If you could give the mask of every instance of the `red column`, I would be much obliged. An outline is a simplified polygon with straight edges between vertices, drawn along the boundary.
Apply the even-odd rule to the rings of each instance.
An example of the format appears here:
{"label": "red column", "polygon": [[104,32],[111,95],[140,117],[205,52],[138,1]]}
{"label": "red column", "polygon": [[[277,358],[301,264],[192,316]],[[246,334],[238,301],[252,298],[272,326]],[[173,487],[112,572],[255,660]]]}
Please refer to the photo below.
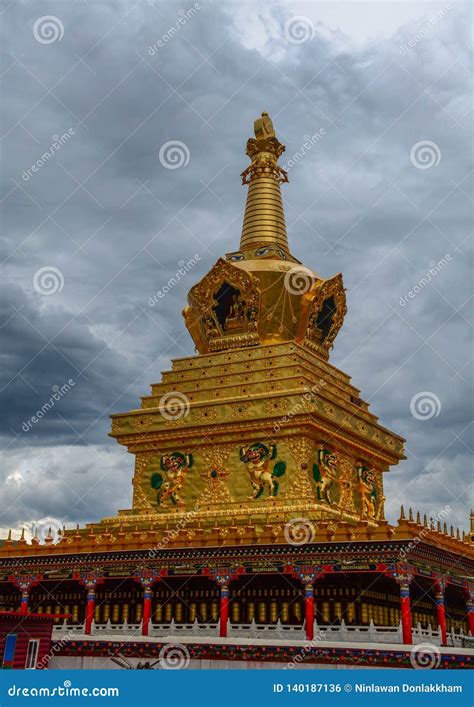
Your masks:
{"label": "red column", "polygon": [[314,638],[314,618],[315,614],[314,605],[314,587],[312,583],[307,583],[305,586],[305,621],[306,639],[311,642]]}
{"label": "red column", "polygon": [[401,613],[403,644],[412,645],[412,622],[410,601],[409,586],[409,582],[404,582],[400,584]]}
{"label": "red column", "polygon": [[30,588],[26,585],[23,585],[19,588],[21,588],[21,597],[20,610],[20,614],[24,615],[28,613],[29,595]]}
{"label": "red column", "polygon": [[87,590],[87,599],[85,621],[85,634],[90,635],[91,633],[92,623],[94,619],[95,607],[95,598],[96,600],[95,587],[96,583],[94,579],[86,584]]}
{"label": "red column", "polygon": [[148,580],[142,580],[142,584],[144,588],[143,606],[142,617],[142,636],[149,636],[149,627],[152,611],[152,599],[153,595],[152,588],[152,580],[146,579]]}
{"label": "red column", "polygon": [[467,623],[468,633],[474,638],[474,592],[469,590],[466,594],[466,605]]}
{"label": "red column", "polygon": [[227,630],[229,610],[229,587],[227,583],[220,583],[220,637],[227,637]]}
{"label": "red column", "polygon": [[436,591],[435,599],[437,614],[437,620],[438,626],[441,630],[441,646],[447,646],[446,618],[445,613],[444,593],[442,588],[438,587]]}

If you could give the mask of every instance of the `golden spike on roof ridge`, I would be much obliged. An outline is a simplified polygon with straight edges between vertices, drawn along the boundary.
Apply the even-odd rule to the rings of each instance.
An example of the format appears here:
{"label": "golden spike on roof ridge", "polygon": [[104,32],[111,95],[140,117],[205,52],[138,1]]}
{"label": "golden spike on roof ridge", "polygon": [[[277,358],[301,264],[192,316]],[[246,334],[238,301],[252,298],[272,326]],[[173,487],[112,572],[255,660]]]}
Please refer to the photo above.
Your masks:
{"label": "golden spike on roof ridge", "polygon": [[405,514],[404,506],[402,505],[401,504],[400,513],[400,520],[404,520],[406,519]]}
{"label": "golden spike on roof ridge", "polygon": [[241,175],[243,184],[249,186],[242,230],[240,250],[244,251],[267,245],[273,245],[282,249],[285,253],[289,252],[284,214],[280,188],[280,184],[289,180],[287,174],[278,163],[278,158],[284,152],[285,148],[276,137],[272,122],[267,113],[263,112],[261,117],[254,122],[255,137],[248,140],[246,153],[251,159],[251,163]]}
{"label": "golden spike on roof ridge", "polygon": [[420,511],[417,511],[416,518],[416,523],[419,525],[421,525],[421,518]]}
{"label": "golden spike on roof ridge", "polygon": [[414,522],[413,512],[411,506],[409,509],[409,517],[408,519],[410,522]]}

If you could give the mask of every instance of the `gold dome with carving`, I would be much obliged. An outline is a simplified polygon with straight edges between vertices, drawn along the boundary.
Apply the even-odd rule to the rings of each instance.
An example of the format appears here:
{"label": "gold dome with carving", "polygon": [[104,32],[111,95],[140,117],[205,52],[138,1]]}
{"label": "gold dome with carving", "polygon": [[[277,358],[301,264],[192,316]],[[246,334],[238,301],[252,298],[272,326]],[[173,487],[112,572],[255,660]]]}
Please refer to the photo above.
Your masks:
{"label": "gold dome with carving", "polygon": [[272,122],[266,112],[254,124],[255,138],[248,139],[246,151],[252,162],[241,175],[243,184],[249,187],[239,250],[219,259],[208,274],[189,291],[188,304],[183,313],[186,323],[199,353],[204,353],[261,344],[296,341],[326,358],[343,321],[346,310],[345,295],[341,273],[327,280],[302,265],[289,251],[280,185],[288,181],[288,175],[277,162],[285,148],[276,138]]}

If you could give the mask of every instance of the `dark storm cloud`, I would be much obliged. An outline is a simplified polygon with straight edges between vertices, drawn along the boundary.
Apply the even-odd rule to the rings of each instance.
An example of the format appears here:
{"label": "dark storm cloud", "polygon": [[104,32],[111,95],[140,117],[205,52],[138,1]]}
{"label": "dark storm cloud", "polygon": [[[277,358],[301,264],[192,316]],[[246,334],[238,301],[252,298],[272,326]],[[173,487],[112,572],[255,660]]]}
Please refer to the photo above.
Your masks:
{"label": "dark storm cloud", "polygon": [[[386,483],[387,509],[392,520],[398,503],[409,498],[426,513],[451,502],[453,521],[466,525],[470,410],[469,203],[469,140],[468,5],[457,4],[408,53],[400,52],[430,13],[430,5],[420,4],[420,16],[387,39],[357,43],[318,24],[313,3],[306,8],[315,25],[315,37],[298,45],[287,41],[282,28],[293,13],[289,3],[267,9],[261,31],[260,9],[229,3],[202,3],[184,22],[183,13],[195,4],[131,2],[58,3],[15,2],[5,7],[3,48],[4,156],[2,199],[7,311],[2,320],[10,342],[5,350],[5,472],[8,482],[9,523],[47,516],[84,520],[115,512],[119,499],[105,491],[115,468],[114,487],[126,506],[133,461],[107,438],[109,413],[135,407],[172,358],[194,353],[180,314],[188,290],[223,253],[237,249],[245,196],[238,175],[248,163],[243,151],[254,117],[266,108],[288,148],[283,161],[291,161],[311,135],[324,128],[323,136],[290,168],[290,184],[283,187],[289,236],[294,254],[325,277],[343,271],[350,310],[332,356],[333,363],[349,373],[383,423],[407,438],[408,460],[391,472]],[[25,434],[20,427],[48,398],[52,387],[71,378],[77,382],[50,413]],[[44,44],[34,39],[33,24],[41,15],[57,15],[65,31],[60,41]],[[412,145],[426,139],[436,144],[441,156],[438,166],[418,170],[409,159]],[[65,281],[60,293],[40,295],[32,285],[36,271],[45,266],[59,269]],[[410,412],[412,396],[427,390],[440,400],[440,413],[428,420],[416,420]],[[169,170],[159,160],[160,147],[178,139],[189,152],[187,166]],[[187,276],[152,308],[148,301],[177,271],[180,261],[200,256]],[[29,459],[36,475],[51,473],[45,494],[36,497],[22,476]],[[403,307],[400,303],[435,264],[449,254],[447,265]],[[102,489],[87,510],[73,504],[86,494],[92,473]],[[35,172],[27,172],[67,130],[71,137]],[[66,467],[56,460],[57,453],[67,457]],[[23,506],[13,503],[21,490]]]}

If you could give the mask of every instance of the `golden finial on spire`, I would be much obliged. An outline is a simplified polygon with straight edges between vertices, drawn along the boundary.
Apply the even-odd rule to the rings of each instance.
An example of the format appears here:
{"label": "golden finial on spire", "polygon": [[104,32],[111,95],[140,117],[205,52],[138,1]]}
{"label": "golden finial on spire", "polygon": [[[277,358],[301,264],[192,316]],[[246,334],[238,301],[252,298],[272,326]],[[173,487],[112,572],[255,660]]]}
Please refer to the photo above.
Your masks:
{"label": "golden finial on spire", "polygon": [[278,163],[278,159],[285,149],[276,137],[272,121],[267,113],[263,112],[261,117],[254,120],[254,128],[255,138],[250,138],[247,143],[247,154],[251,159],[251,163],[241,175],[243,184],[249,186],[240,246],[241,251],[253,250],[265,246],[276,246],[283,250],[285,254],[289,253],[283,207],[280,190],[280,184],[289,180],[287,174]]}
{"label": "golden finial on spire", "polygon": [[271,137],[275,137],[275,131],[271,120],[267,112],[262,112],[262,117],[255,120],[254,123],[254,130],[255,136],[257,140],[265,140]]}

